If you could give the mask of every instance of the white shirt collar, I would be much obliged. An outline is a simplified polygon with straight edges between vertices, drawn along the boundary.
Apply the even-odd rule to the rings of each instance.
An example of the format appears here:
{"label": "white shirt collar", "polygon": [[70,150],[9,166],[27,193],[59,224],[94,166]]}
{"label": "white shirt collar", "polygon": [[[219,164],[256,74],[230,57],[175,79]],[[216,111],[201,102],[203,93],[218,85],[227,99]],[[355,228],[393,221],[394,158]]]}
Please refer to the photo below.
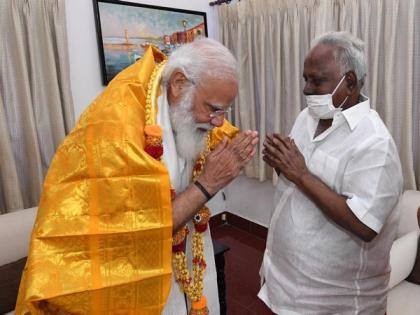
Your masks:
{"label": "white shirt collar", "polygon": [[[365,116],[369,114],[370,110],[370,104],[369,99],[361,93],[361,102],[343,111],[338,111],[335,115],[331,127],[330,127],[316,137],[311,140],[314,142],[318,142],[323,140],[337,128],[339,127],[346,121],[350,129],[353,130],[357,125]],[[308,124],[308,131],[311,136],[314,134],[320,120],[312,118],[312,123]]]}
{"label": "white shirt collar", "polygon": [[359,103],[343,111],[342,112],[342,113],[348,124],[351,130],[353,130],[357,125],[365,116],[369,114],[370,110],[370,105],[369,98],[362,94],[361,93],[361,97],[362,101]]}

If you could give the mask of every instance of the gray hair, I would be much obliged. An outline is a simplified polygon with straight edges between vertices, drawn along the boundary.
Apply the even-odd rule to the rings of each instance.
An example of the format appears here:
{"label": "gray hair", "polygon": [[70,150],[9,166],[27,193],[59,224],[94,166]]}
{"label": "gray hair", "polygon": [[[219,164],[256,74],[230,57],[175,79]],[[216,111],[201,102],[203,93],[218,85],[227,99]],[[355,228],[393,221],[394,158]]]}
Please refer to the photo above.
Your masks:
{"label": "gray hair", "polygon": [[200,38],[190,43],[182,45],[173,52],[169,58],[162,75],[162,84],[167,87],[170,79],[174,71],[179,70],[183,72],[187,78],[197,84],[203,86],[206,79],[214,79],[238,81],[238,68],[236,59],[229,50],[218,41],[206,38]]}
{"label": "gray hair", "polygon": [[343,75],[349,71],[354,71],[358,81],[358,86],[360,89],[364,85],[366,74],[366,58],[364,52],[364,45],[363,41],[348,32],[328,32],[314,39],[311,44],[311,49],[320,44],[331,45],[334,49],[334,55],[337,62],[341,67],[341,71]]}

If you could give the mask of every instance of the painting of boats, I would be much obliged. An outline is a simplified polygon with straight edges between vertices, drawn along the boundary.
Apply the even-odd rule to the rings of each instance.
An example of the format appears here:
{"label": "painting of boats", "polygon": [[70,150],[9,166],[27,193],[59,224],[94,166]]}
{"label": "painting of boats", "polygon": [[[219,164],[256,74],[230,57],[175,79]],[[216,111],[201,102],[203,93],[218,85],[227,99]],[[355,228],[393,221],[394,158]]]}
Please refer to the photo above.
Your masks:
{"label": "painting of boats", "polygon": [[205,12],[190,11],[178,9],[153,6],[129,2],[110,0],[94,0],[99,50],[102,63],[103,79],[104,84],[109,83],[116,74],[142,57],[146,48],[150,45],[154,45],[169,56],[180,45],[190,42],[199,37],[207,35],[206,16]]}

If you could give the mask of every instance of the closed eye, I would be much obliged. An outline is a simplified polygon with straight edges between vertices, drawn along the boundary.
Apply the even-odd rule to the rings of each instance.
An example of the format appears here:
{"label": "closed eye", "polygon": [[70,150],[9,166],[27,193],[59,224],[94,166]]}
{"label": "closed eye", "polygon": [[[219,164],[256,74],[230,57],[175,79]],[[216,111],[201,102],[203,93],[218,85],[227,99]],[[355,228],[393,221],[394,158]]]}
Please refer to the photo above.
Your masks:
{"label": "closed eye", "polygon": [[209,103],[205,102],[207,103],[205,103],[207,107],[208,107],[211,112],[214,112],[223,110],[223,107],[221,106],[213,105]]}

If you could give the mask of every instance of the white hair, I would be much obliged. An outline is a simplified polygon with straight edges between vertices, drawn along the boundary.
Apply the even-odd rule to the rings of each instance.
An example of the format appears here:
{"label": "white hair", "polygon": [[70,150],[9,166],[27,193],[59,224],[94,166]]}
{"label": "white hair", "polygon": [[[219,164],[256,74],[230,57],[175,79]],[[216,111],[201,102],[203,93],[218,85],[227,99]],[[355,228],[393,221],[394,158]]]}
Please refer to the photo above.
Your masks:
{"label": "white hair", "polygon": [[311,44],[311,49],[320,44],[331,45],[334,49],[334,56],[337,62],[341,67],[341,71],[343,75],[349,71],[354,71],[358,81],[358,87],[361,88],[364,84],[366,73],[366,58],[364,52],[364,45],[363,41],[348,32],[342,32],[328,32],[314,39]]}
{"label": "white hair", "polygon": [[194,92],[194,87],[190,86],[186,90],[181,99],[177,102],[176,106],[169,106],[171,126],[174,132],[177,153],[182,157],[188,160],[195,160],[204,148],[207,132],[214,127],[208,123],[196,123],[191,112]]}
{"label": "white hair", "polygon": [[187,78],[196,84],[203,86],[205,81],[210,79],[238,81],[238,68],[236,59],[229,50],[218,41],[206,38],[200,38],[190,43],[182,45],[173,52],[169,58],[162,75],[162,82],[164,86],[168,87],[169,80],[174,71],[179,70],[183,72]]}

